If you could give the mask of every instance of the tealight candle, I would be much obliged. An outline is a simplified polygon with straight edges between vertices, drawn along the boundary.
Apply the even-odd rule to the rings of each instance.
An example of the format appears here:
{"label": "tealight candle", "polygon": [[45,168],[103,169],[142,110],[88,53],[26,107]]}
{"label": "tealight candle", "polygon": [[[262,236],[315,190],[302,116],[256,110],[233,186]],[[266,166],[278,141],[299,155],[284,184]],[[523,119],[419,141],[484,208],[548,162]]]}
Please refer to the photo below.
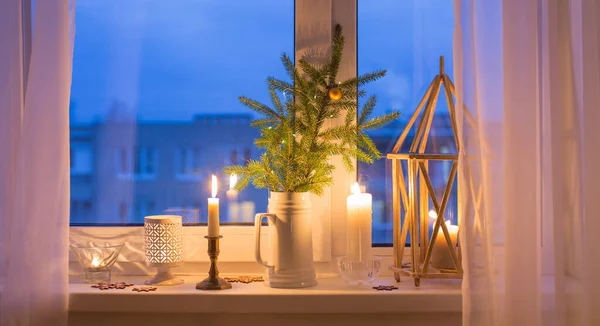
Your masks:
{"label": "tealight candle", "polygon": [[100,263],[100,261],[99,257],[94,255],[90,264],[91,267],[95,268],[99,267]]}

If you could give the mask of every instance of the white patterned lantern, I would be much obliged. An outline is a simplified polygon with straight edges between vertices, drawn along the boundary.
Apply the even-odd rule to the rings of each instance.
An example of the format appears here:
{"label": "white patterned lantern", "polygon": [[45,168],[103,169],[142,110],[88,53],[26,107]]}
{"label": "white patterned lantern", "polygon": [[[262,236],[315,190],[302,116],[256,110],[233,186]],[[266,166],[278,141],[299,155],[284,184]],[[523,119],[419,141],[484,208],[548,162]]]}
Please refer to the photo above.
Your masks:
{"label": "white patterned lantern", "polygon": [[146,281],[145,284],[150,285],[173,285],[182,284],[183,280],[175,277],[171,271],[171,267],[179,266],[183,264],[182,218],[176,215],[156,215],[145,217],[144,221],[145,241],[145,252],[148,265],[158,269],[157,274],[151,279]]}

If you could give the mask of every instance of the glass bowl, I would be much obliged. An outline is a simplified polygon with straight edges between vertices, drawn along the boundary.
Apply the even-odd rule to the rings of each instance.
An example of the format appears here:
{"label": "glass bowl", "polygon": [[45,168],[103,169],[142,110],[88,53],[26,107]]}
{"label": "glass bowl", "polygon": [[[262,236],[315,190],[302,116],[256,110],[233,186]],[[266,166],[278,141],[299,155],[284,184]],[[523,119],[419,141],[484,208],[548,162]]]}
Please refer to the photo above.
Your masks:
{"label": "glass bowl", "polygon": [[85,273],[85,282],[90,283],[111,282],[111,269],[114,264],[115,263],[124,244],[111,244],[97,245],[89,243],[76,243],[69,246],[83,268]]}
{"label": "glass bowl", "polygon": [[344,281],[348,284],[354,284],[358,285],[362,284],[371,283],[377,278],[380,271],[381,263],[381,258],[375,256],[368,260],[360,261],[350,261],[347,256],[338,257],[337,266],[338,272]]}

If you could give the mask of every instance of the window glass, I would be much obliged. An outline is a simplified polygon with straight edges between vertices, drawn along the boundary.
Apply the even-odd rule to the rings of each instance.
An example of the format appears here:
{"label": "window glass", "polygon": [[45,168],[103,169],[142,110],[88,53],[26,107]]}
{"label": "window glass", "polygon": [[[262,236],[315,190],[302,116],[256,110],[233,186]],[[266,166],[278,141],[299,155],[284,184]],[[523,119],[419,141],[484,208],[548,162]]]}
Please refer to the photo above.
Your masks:
{"label": "window glass", "polygon": [[[384,156],[391,152],[394,145],[433,79],[439,71],[439,56],[445,56],[445,71],[452,79],[453,0],[409,0],[397,1],[375,0],[358,0],[358,74],[364,73],[379,69],[387,69],[387,76],[379,81],[369,84],[366,88],[368,94],[378,95],[377,114],[392,109],[400,110],[403,114],[396,122],[374,131],[370,134],[384,157],[371,165],[359,164],[359,180],[373,196],[373,244],[391,245],[392,241],[392,192],[391,163]],[[427,152],[455,152],[445,95],[440,93],[429,139],[427,145]],[[446,183],[451,163],[447,162],[438,162],[430,164],[430,175],[439,200]],[[456,225],[456,190],[450,199],[446,213],[446,218]],[[414,127],[405,144],[410,145],[414,136]],[[403,151],[409,150],[404,146]]]}
{"label": "window glass", "polygon": [[248,109],[239,104],[237,98],[243,95],[268,103],[269,95],[265,85],[266,76],[286,78],[279,60],[282,51],[294,56],[294,0],[247,0],[216,1],[180,0],[172,2],[156,1],[111,1],[89,0],[77,4],[75,41],[70,111],[71,135],[71,223],[95,225],[110,224],[142,224],[144,215],[159,214],[181,214],[187,224],[206,223],[211,174],[218,176],[221,222],[250,223],[255,213],[266,210],[267,192],[251,188],[235,194],[226,195],[230,177],[221,173],[226,165],[254,158],[261,154],[252,143],[258,132],[249,125],[254,117]]}

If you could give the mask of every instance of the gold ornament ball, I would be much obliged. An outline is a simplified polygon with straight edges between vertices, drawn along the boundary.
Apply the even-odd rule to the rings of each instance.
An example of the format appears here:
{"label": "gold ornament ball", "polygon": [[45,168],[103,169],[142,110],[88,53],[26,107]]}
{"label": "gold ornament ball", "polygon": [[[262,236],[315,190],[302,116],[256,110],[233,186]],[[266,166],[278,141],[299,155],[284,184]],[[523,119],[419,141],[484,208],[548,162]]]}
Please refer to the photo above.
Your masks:
{"label": "gold ornament ball", "polygon": [[336,101],[340,100],[342,97],[342,91],[337,87],[332,87],[328,92],[328,94],[331,100]]}

